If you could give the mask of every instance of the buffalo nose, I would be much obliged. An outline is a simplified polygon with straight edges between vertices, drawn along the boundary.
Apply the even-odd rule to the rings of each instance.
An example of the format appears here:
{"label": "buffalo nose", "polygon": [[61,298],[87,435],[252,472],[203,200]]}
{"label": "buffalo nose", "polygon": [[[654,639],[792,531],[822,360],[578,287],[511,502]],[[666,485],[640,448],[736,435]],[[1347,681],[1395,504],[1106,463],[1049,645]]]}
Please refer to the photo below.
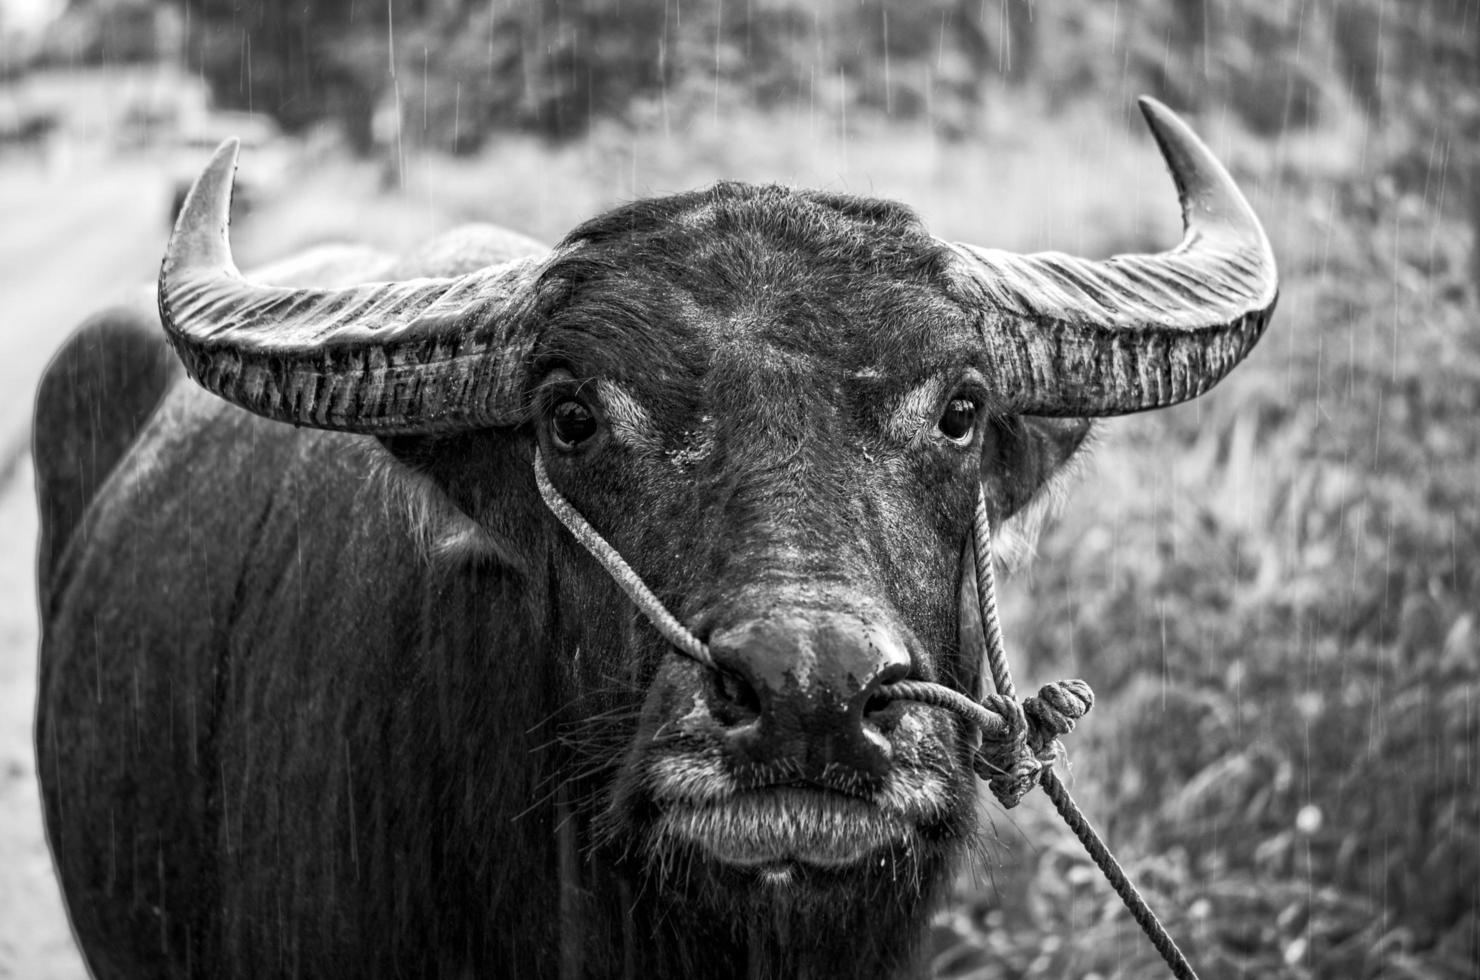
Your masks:
{"label": "buffalo nose", "polygon": [[719,630],[710,636],[709,648],[718,668],[712,704],[716,718],[730,729],[731,745],[745,761],[784,767],[780,771],[820,780],[837,771],[882,776],[892,755],[888,733],[900,711],[880,693],[883,685],[909,676],[912,660],[896,631],[837,614],[797,613],[768,615]]}

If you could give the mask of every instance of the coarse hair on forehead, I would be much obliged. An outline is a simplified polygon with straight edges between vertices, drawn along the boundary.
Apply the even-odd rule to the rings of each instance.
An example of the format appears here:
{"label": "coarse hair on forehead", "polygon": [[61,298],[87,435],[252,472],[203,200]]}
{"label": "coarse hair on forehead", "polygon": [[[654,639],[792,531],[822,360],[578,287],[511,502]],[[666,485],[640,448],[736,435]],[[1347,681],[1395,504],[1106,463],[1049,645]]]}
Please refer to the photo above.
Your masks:
{"label": "coarse hair on forehead", "polygon": [[803,332],[797,339],[809,347],[822,337],[839,340],[826,324],[805,325],[811,311],[878,312],[899,307],[906,294],[953,295],[949,248],[928,234],[913,210],[894,202],[783,187],[729,182],[698,191],[622,205],[574,229],[559,246],[540,280],[538,305],[551,328],[540,356],[547,361],[579,361],[588,353],[646,367],[642,374],[698,369],[705,345],[699,334],[739,312],[765,305],[767,314]]}
{"label": "coarse hair on forehead", "polygon": [[950,250],[927,232],[913,210],[895,202],[770,185],[722,182],[704,190],[624,204],[577,227],[564,239],[542,280],[575,286],[616,273],[652,273],[688,293],[705,306],[721,309],[740,297],[759,271],[787,270],[824,275],[822,280],[844,290],[870,280],[943,281]]}

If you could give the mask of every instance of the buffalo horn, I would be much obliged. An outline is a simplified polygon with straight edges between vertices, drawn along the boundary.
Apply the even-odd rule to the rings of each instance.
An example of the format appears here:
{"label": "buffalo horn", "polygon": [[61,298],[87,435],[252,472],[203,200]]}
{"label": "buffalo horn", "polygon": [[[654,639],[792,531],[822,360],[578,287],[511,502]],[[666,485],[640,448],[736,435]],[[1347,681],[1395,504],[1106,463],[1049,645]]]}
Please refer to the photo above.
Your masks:
{"label": "buffalo horn", "polygon": [[982,327],[992,388],[1002,393],[1004,411],[1047,416],[1110,416],[1165,406],[1199,396],[1212,387],[1253,348],[1268,322],[1279,292],[1274,259],[1262,227],[1224,167],[1183,121],[1158,101],[1143,97],[1139,103],[1178,189],[1185,231],[1181,244],[1167,252],[1091,261],[1054,252],[1022,255],[964,244],[952,245],[981,291]]}
{"label": "buffalo horn", "polygon": [[255,413],[296,425],[385,435],[427,433],[518,423],[520,376],[535,339],[523,311],[543,261],[526,257],[451,278],[423,278],[334,289],[289,288],[255,284],[245,280],[234,265],[226,232],[238,143],[229,139],[216,153],[189,193],[166,250],[159,281],[159,308],[165,331],[190,375],[205,388]]}

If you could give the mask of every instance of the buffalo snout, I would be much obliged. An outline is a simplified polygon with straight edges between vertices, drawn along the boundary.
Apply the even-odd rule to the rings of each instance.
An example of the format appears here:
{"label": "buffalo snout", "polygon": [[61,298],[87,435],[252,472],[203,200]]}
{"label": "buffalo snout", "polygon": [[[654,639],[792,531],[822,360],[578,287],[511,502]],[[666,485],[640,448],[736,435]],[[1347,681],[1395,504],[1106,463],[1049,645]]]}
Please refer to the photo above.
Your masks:
{"label": "buffalo snout", "polygon": [[860,777],[873,780],[884,778],[893,756],[889,734],[902,709],[882,695],[882,686],[910,675],[913,660],[899,630],[867,621],[857,615],[809,610],[771,611],[727,625],[711,634],[709,647],[718,668],[709,700],[714,716],[723,726],[737,767],[802,782],[851,784]]}

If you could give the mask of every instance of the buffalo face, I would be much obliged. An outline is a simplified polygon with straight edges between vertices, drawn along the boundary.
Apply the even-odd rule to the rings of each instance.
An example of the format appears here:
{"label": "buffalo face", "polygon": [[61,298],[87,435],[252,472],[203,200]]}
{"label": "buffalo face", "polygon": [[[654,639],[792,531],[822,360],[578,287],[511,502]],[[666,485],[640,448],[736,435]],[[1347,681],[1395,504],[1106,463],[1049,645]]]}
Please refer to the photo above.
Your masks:
{"label": "buffalo face", "polygon": [[583,652],[579,695],[623,682],[629,695],[614,695],[602,716],[637,715],[601,819],[607,840],[685,899],[752,894],[756,910],[823,889],[870,893],[906,881],[920,891],[972,830],[975,798],[968,737],[947,714],[882,698],[882,684],[919,677],[974,691],[978,665],[961,651],[956,610],[960,570],[984,458],[1016,475],[1016,498],[1004,487],[992,504],[999,517],[1018,507],[1077,443],[1087,426],[1071,422],[1022,452],[1026,429],[1001,409],[978,361],[978,315],[948,253],[901,207],[779,189],[722,185],[704,194],[630,206],[576,230],[539,282],[541,315],[549,323],[535,353],[534,428],[553,480],[710,649],[717,671],[675,656],[590,559],[557,528],[561,616],[579,609],[569,645]]}

